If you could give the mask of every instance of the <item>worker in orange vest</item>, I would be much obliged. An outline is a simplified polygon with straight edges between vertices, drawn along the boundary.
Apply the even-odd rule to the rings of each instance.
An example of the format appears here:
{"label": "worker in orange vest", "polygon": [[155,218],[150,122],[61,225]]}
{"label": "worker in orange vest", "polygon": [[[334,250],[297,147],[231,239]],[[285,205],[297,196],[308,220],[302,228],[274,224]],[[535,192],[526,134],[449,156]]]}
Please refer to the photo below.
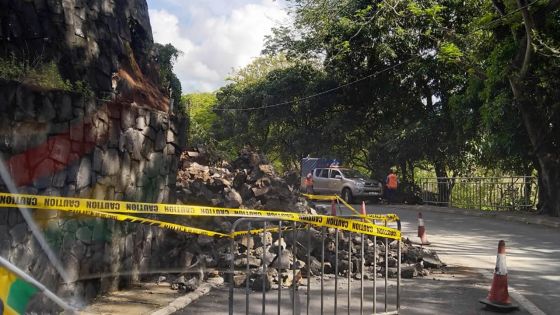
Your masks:
{"label": "worker in orange vest", "polygon": [[388,203],[390,203],[394,202],[394,196],[398,186],[398,178],[396,174],[394,173],[393,169],[390,169],[389,174],[387,177],[386,182],[386,196]]}
{"label": "worker in orange vest", "polygon": [[313,181],[312,174],[310,173],[308,173],[305,179],[305,183],[306,193],[309,194],[313,194]]}

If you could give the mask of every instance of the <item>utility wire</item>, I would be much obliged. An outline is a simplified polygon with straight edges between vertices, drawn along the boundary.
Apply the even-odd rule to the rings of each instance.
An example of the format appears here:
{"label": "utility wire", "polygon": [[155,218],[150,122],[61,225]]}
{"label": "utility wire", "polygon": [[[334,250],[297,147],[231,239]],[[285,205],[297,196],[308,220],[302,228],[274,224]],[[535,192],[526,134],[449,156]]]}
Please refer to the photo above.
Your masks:
{"label": "utility wire", "polygon": [[[256,107],[236,108],[216,108],[212,111],[248,111],[265,109],[288,105],[301,101],[321,96],[368,79],[408,63],[419,58],[424,57],[424,55],[420,54],[383,69],[370,74],[355,80],[345,83],[333,88],[299,98],[296,98],[290,101],[286,101],[278,103]],[[466,36],[470,35],[475,32],[484,29],[528,7],[540,1],[541,0],[535,0],[512,11],[500,16],[496,19],[478,27],[465,35]]]}

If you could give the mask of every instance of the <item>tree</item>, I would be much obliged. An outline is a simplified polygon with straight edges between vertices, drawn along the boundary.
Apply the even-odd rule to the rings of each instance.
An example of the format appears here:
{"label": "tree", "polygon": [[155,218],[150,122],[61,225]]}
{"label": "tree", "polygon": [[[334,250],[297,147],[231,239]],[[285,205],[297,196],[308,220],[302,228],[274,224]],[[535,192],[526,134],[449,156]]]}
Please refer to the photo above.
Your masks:
{"label": "tree", "polygon": [[190,120],[188,136],[188,143],[194,146],[199,146],[213,141],[214,136],[213,125],[217,118],[216,114],[213,110],[217,102],[216,93],[192,93],[184,95],[183,94],[182,101],[186,106]]}
{"label": "tree", "polygon": [[180,82],[173,70],[173,66],[177,59],[181,54],[183,53],[171,44],[163,45],[155,42],[154,47],[156,54],[156,60],[159,66],[160,81],[163,87],[171,93],[171,97],[174,103],[174,107],[180,111],[183,111],[183,105],[181,101],[182,91]]}

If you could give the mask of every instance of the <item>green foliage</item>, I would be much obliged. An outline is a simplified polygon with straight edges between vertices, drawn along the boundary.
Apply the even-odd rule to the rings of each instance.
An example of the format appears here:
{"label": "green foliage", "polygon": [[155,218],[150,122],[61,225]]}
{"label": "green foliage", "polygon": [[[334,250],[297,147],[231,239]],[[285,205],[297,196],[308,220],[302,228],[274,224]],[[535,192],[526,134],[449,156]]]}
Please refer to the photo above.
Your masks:
{"label": "green foliage", "polygon": [[32,61],[25,59],[20,59],[13,56],[7,58],[0,58],[0,79],[11,81],[15,81],[44,90],[58,90],[78,93],[86,97],[92,97],[94,93],[87,82],[80,80],[73,83],[68,80],[63,79],[60,73],[57,65],[54,61],[46,62],[39,59]]}
{"label": "green foliage", "polygon": [[64,80],[61,75],[55,62],[51,61],[46,63],[39,61],[32,63],[26,60],[20,60],[13,57],[7,58],[0,58],[0,78],[6,80],[11,80],[20,82],[28,85],[47,90],[54,90],[73,91],[73,85],[68,80]]}
{"label": "green foliage", "polygon": [[195,146],[204,145],[208,145],[208,143],[212,142],[214,137],[213,125],[217,118],[217,115],[213,111],[217,101],[215,93],[193,93],[191,94],[183,95],[182,101],[188,111],[188,115],[190,119],[189,132],[188,131],[189,137],[188,143]]}
{"label": "green foliage", "polygon": [[459,62],[463,54],[459,48],[453,43],[445,42],[440,47],[438,58],[443,61],[452,63],[453,62]]}
{"label": "green foliage", "polygon": [[156,60],[159,66],[159,70],[160,82],[163,88],[171,90],[171,97],[174,101],[175,107],[178,112],[185,112],[184,104],[181,99],[182,89],[180,82],[173,70],[174,65],[177,59],[182,53],[181,51],[176,48],[171,44],[162,45],[158,43],[154,43],[154,48],[156,52],[157,58]]}
{"label": "green foliage", "polygon": [[[216,124],[221,142],[236,147],[250,143],[271,154],[272,159],[291,166],[308,153],[315,156],[336,156],[352,166],[364,169],[377,176],[383,176],[389,167],[397,164],[404,179],[410,179],[418,165],[440,176],[455,176],[489,172],[531,173],[532,168],[543,166],[543,157],[553,157],[558,162],[560,126],[558,87],[560,83],[558,74],[560,33],[558,4],[545,1],[532,4],[527,13],[534,15],[533,52],[526,76],[519,77],[525,51],[525,23],[515,1],[456,0],[391,0],[374,2],[357,0],[334,1],[292,0],[294,25],[277,28],[266,40],[265,54],[269,62],[279,56],[291,62],[287,67],[264,67],[264,71],[248,70],[253,76],[241,75],[217,93],[217,108],[258,108],[270,105],[279,105],[270,108],[219,112]],[[525,114],[520,111],[520,104],[530,104]],[[514,84],[519,92],[516,98],[511,91]],[[537,122],[532,129],[526,123],[532,119]]]}

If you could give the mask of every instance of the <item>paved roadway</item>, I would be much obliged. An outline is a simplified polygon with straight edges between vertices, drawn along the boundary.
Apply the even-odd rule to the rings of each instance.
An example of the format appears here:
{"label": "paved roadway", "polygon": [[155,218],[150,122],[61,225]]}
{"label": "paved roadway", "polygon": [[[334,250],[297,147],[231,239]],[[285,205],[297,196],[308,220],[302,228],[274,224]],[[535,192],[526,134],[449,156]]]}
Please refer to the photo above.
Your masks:
{"label": "paved roadway", "polygon": [[418,242],[417,231],[417,213],[422,210],[429,241],[433,242],[430,247],[435,249],[442,260],[450,265],[474,268],[490,276],[495,264],[498,241],[502,239],[506,241],[508,276],[509,285],[544,312],[548,314],[560,314],[560,229],[514,222],[503,221],[497,218],[479,217],[433,212],[429,211],[434,206],[384,205],[367,205],[368,213],[397,213],[403,222],[403,235]]}
{"label": "paved roadway", "polygon": [[[558,314],[560,307],[560,249],[558,245],[560,238],[560,229],[502,221],[498,219],[432,212],[430,206],[384,205],[367,205],[368,213],[397,213],[402,220],[403,236],[417,242],[417,213],[422,210],[431,246],[451,268],[448,274],[403,281],[402,314],[492,314],[481,308],[477,301],[488,293],[492,271],[495,265],[497,244],[500,239],[505,239],[507,246],[507,261],[509,276],[510,289],[521,294],[530,304],[522,303],[521,310],[514,312],[515,315],[530,314],[531,310],[524,307],[533,305],[547,314]],[[216,290],[175,314],[213,314],[227,312],[227,288],[221,288]],[[250,296],[250,314],[261,312],[261,293],[252,292]],[[272,290],[267,296],[267,313],[276,313],[276,291]],[[236,314],[244,312],[244,295],[242,290],[236,290]],[[291,305],[288,292],[285,292],[282,305],[282,313],[291,314]],[[339,314],[346,313],[346,295],[344,290],[339,299]],[[354,290],[352,302],[352,314],[359,310],[358,292]],[[319,301],[316,294],[312,289],[312,314],[316,314]],[[325,314],[332,312],[332,302],[327,298]],[[304,306],[306,298],[305,290],[300,290],[298,295]],[[382,297],[378,296],[378,310],[380,310]],[[332,290],[333,284],[327,283],[326,290]],[[359,288],[359,281],[354,281],[353,288]],[[346,288],[345,282],[338,282],[342,289]],[[372,302],[370,296],[366,306]],[[318,285],[312,282],[312,288]],[[531,314],[543,314],[537,312]]]}

